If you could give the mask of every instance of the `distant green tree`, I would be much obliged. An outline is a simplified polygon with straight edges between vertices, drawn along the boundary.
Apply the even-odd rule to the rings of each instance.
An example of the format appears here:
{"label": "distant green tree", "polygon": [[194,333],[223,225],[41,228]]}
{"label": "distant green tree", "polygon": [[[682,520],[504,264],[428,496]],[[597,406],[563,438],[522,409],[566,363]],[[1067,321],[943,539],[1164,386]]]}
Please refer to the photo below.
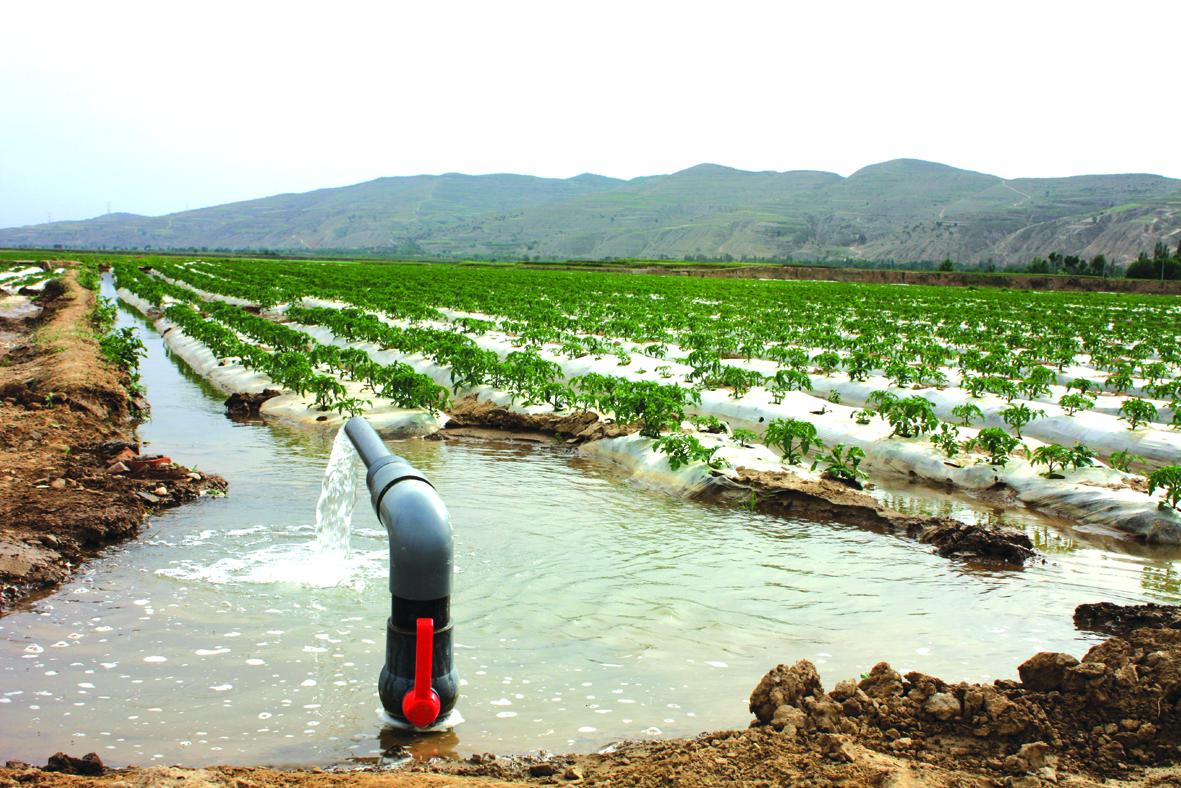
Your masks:
{"label": "distant green tree", "polygon": [[1033,259],[1026,268],[1026,273],[1037,274],[1046,274],[1050,273],[1050,265],[1046,260],[1039,256]]}
{"label": "distant green tree", "polygon": [[1181,259],[1176,258],[1170,259],[1168,253],[1167,248],[1161,241],[1155,245],[1153,258],[1149,258],[1146,253],[1141,252],[1136,261],[1129,265],[1125,273],[1128,278],[1174,280],[1181,278]]}
{"label": "distant green tree", "polygon": [[939,265],[938,270],[942,272],[951,272],[955,270],[954,262],[949,258],[945,258]]}

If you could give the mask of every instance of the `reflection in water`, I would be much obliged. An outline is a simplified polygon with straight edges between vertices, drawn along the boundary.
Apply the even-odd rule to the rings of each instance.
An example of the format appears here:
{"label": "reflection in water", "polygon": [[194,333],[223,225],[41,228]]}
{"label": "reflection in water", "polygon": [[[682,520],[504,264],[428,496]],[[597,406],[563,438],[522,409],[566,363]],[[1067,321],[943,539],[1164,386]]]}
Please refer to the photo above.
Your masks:
{"label": "reflection in water", "polygon": [[[181,461],[221,473],[231,481],[230,496],[159,515],[144,538],[108,554],[57,594],[0,621],[0,733],[6,756],[41,762],[55,750],[96,751],[109,763],[315,762],[530,750],[590,750],[620,738],[662,738],[747,723],[746,697],[764,672],[777,663],[810,658],[828,683],[859,674],[880,660],[954,681],[1014,677],[1016,665],[1039,649],[1080,653],[1096,636],[1073,631],[1070,613],[1079,602],[1179,601],[1175,554],[1073,537],[1051,523],[1017,512],[1015,521],[1074,547],[1022,572],[983,570],[935,557],[923,545],[846,526],[807,522],[694,503],[629,486],[610,467],[554,449],[511,442],[405,441],[390,446],[428,474],[449,506],[456,530],[455,632],[464,724],[449,735],[406,739],[380,728],[376,692],[388,605],[385,533],[367,510],[353,522],[350,559],[337,583],[317,584],[315,508],[334,436],[227,421],[219,397],[179,374],[152,333],[143,375],[155,409],[142,434]],[[959,517],[994,516],[957,499],[888,493],[897,505]]]}
{"label": "reflection in water", "polygon": [[1175,597],[1181,593],[1181,570],[1179,570],[1176,562],[1169,562],[1161,566],[1155,566],[1145,565],[1142,569],[1141,587],[1148,591]]}
{"label": "reflection in water", "polygon": [[1052,529],[1047,524],[1030,526],[1027,530],[1035,548],[1040,552],[1046,555],[1054,555],[1072,553],[1080,547],[1076,540],[1066,533]]}

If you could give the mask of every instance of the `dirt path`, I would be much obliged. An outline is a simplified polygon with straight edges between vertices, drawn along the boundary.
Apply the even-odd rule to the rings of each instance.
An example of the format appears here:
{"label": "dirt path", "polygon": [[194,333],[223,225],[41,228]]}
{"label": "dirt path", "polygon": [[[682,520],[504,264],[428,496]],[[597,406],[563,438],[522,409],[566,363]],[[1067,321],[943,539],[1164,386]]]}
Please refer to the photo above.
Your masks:
{"label": "dirt path", "polygon": [[58,283],[51,284],[33,309],[10,310],[20,316],[0,317],[0,330],[8,339],[0,345],[0,616],[24,598],[53,589],[104,548],[137,535],[149,512],[191,500],[211,489],[224,491],[225,481],[168,463],[152,462],[139,454],[125,375],[104,361],[89,322],[96,295],[78,284],[73,270]]}

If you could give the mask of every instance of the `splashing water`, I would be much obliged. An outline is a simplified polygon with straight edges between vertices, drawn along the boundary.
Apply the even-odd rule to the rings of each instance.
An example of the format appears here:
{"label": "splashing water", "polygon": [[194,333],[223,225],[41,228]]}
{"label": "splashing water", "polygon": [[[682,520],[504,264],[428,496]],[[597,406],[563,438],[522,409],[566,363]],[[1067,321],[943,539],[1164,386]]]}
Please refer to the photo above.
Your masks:
{"label": "splashing water", "polygon": [[316,510],[316,531],[320,552],[341,559],[349,558],[350,551],[351,521],[358,476],[358,455],[343,428],[338,431],[333,445]]}

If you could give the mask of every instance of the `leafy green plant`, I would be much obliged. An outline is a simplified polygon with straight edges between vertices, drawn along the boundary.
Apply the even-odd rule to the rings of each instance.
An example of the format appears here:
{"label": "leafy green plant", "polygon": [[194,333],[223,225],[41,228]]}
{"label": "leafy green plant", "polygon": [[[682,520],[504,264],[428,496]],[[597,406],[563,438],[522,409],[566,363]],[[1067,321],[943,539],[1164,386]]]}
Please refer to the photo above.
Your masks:
{"label": "leafy green plant", "polygon": [[1066,411],[1067,415],[1073,416],[1077,412],[1081,410],[1085,411],[1093,409],[1095,405],[1095,400],[1084,394],[1067,393],[1060,398],[1058,404]]}
{"label": "leafy green plant", "polygon": [[878,412],[884,420],[886,413],[895,403],[899,401],[899,397],[893,393],[887,390],[876,390],[868,395],[867,402],[878,406]]}
{"label": "leafy green plant", "polygon": [[867,353],[858,351],[851,354],[845,361],[846,372],[851,381],[866,381],[876,365],[875,360]]}
{"label": "leafy green plant", "polygon": [[934,404],[929,400],[918,395],[894,401],[889,407],[883,410],[886,419],[894,429],[892,435],[903,437],[914,437],[931,431],[938,425],[939,421],[934,411]]}
{"label": "leafy green plant", "polygon": [[108,299],[99,297],[96,301],[90,315],[90,320],[93,327],[98,334],[102,335],[112,330],[117,316],[117,307],[116,303]]}
{"label": "leafy green plant", "polygon": [[1137,398],[1131,398],[1124,402],[1119,409],[1120,418],[1129,424],[1129,429],[1133,431],[1155,419],[1158,413],[1157,408],[1150,402]]}
{"label": "leafy green plant", "polygon": [[732,433],[733,439],[738,442],[740,446],[748,448],[759,439],[758,433],[742,428],[735,428]]}
{"label": "leafy green plant", "polygon": [[773,420],[768,425],[764,435],[764,442],[767,446],[780,449],[787,464],[799,463],[803,455],[810,451],[812,447],[822,447],[823,443],[818,437],[816,427],[809,422],[790,418]]}
{"label": "leafy green plant", "polygon": [[980,376],[969,376],[964,378],[961,383],[961,387],[969,392],[970,396],[974,398],[981,398],[986,391],[987,385],[986,377]]}
{"label": "leafy green plant", "polygon": [[1045,411],[1032,409],[1023,403],[1011,405],[1000,412],[1000,416],[1005,423],[1014,428],[1018,439],[1022,438],[1021,429],[1038,418],[1045,416]]}
{"label": "leafy green plant", "polygon": [[970,426],[976,421],[983,420],[984,416],[983,411],[979,407],[972,403],[964,403],[954,407],[951,412],[956,418],[960,420],[960,425],[966,427]]}
{"label": "leafy green plant", "polygon": [[1084,444],[1080,443],[1076,443],[1070,450],[1070,455],[1067,463],[1075,470],[1094,465],[1095,452]]}
{"label": "leafy green plant", "polygon": [[765,377],[759,372],[734,366],[725,366],[721,373],[715,378],[710,380],[708,384],[731,389],[731,397],[738,400],[755,386],[762,385],[765,381]]}
{"label": "leafy green plant", "polygon": [[827,375],[832,373],[840,366],[840,358],[839,354],[833,351],[824,351],[813,357],[812,362],[820,372]]}
{"label": "leafy green plant", "polygon": [[1011,452],[1020,445],[1020,441],[1009,434],[1001,428],[991,427],[980,430],[977,436],[967,441],[964,448],[968,451],[978,448],[989,456],[989,464],[1002,466],[1006,466]]}
{"label": "leafy green plant", "polygon": [[1034,448],[1030,462],[1034,465],[1047,465],[1047,471],[1042,475],[1047,478],[1053,478],[1056,470],[1063,470],[1072,458],[1072,450],[1057,444],[1050,444]]}
{"label": "leafy green plant", "polygon": [[1113,453],[1109,458],[1111,467],[1122,472],[1129,472],[1132,465],[1136,463],[1142,463],[1146,460],[1143,456],[1133,453],[1127,450],[1120,450]]}
{"label": "leafy green plant", "polygon": [[874,412],[866,409],[859,409],[852,412],[850,415],[859,425],[866,425],[870,424],[874,415]]}
{"label": "leafy green plant", "polygon": [[940,430],[931,436],[932,443],[942,450],[948,458],[953,458],[960,452],[959,433],[958,428],[953,425],[944,422],[940,424]]}
{"label": "leafy green plant", "polygon": [[1148,485],[1149,493],[1153,494],[1157,489],[1162,489],[1164,493],[1164,500],[1157,505],[1161,508],[1169,507],[1181,512],[1181,466],[1171,465],[1157,469],[1148,476]]}
{"label": "leafy green plant", "polygon": [[705,448],[696,437],[683,433],[676,432],[663,436],[655,440],[653,447],[655,451],[666,454],[668,458],[669,467],[674,471],[695,462],[702,462],[711,468],[718,469],[726,466],[725,461],[714,456],[720,447]]}
{"label": "leafy green plant", "polygon": [[841,396],[839,391],[835,389],[831,389],[826,399],[829,403],[835,404],[839,404],[841,401]]}
{"label": "leafy green plant", "polygon": [[866,455],[860,447],[854,446],[847,447],[843,444],[838,444],[826,454],[820,456],[813,463],[810,469],[815,470],[822,463],[826,464],[822,474],[836,480],[855,483],[862,479],[867,478],[867,474],[859,469],[860,464]]}
{"label": "leafy green plant", "polygon": [[806,372],[796,368],[779,368],[767,384],[775,404],[781,404],[787,392],[794,390],[805,391],[812,390],[811,381]]}
{"label": "leafy green plant", "polygon": [[1127,391],[1134,385],[1133,372],[1131,367],[1125,365],[1118,368],[1107,377],[1105,384],[1106,387],[1111,389],[1117,393],[1123,393]]}
{"label": "leafy green plant", "polygon": [[1021,392],[1027,399],[1036,399],[1049,394],[1051,384],[1055,382],[1056,377],[1053,371],[1045,366],[1038,365],[1033,367],[1024,379],[1017,384]]}
{"label": "leafy green plant", "polygon": [[1070,381],[1066,388],[1076,390],[1082,395],[1086,395],[1091,391],[1096,390],[1101,388],[1100,384],[1085,378],[1076,378]]}
{"label": "leafy green plant", "polygon": [[725,423],[715,416],[711,414],[709,415],[693,415],[688,418],[689,422],[697,429],[703,432],[714,434],[718,434],[726,432],[727,428]]}

